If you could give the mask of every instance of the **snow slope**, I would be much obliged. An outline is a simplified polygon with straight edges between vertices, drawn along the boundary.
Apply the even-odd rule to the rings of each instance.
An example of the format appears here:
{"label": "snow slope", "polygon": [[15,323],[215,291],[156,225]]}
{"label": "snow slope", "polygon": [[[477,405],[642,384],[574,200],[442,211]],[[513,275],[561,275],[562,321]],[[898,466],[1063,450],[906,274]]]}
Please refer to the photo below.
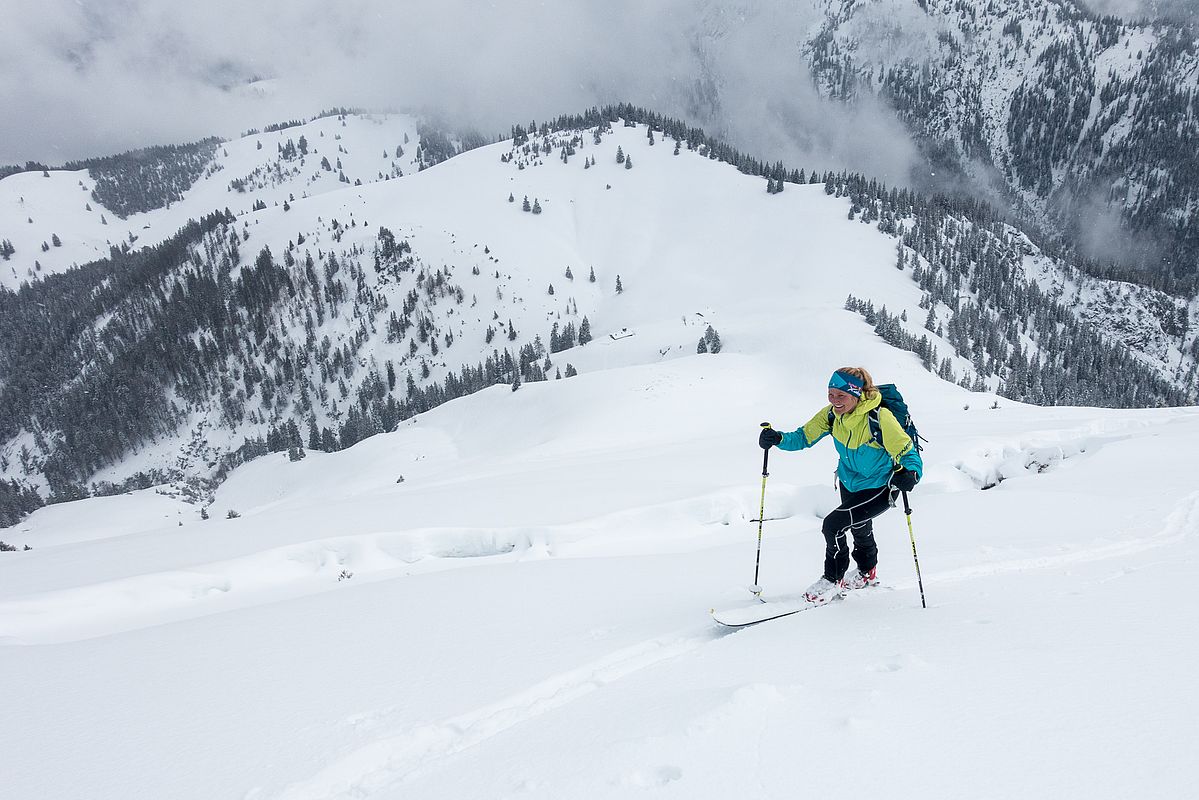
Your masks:
{"label": "snow slope", "polygon": [[[0,180],[0,237],[12,241],[16,253],[0,266],[0,285],[14,289],[25,281],[109,256],[110,247],[134,240],[135,248],[156,244],[173,235],[190,220],[227,207],[236,215],[253,215],[256,201],[269,207],[345,188],[340,173],[350,182],[372,183],[417,171],[418,121],[407,115],[380,114],[321,117],[299,126],[245,136],[218,145],[212,166],[184,195],[184,201],[123,219],[90,196],[97,185],[86,170],[19,173]],[[279,148],[304,136],[309,141],[307,158],[281,159]],[[51,242],[57,234],[62,244],[43,251],[40,245]],[[236,191],[230,184],[243,180],[245,191]],[[333,171],[322,170],[321,158],[327,158]]]}
{"label": "snow slope", "polygon": [[[228,205],[234,211],[243,267],[268,246],[277,263],[293,256],[296,285],[306,282],[300,265],[311,254],[321,275],[330,252],[345,266],[337,278],[353,297],[358,279],[384,306],[368,319],[348,314],[319,315],[310,340],[304,324],[312,308],[304,297],[274,308],[276,335],[299,356],[314,404],[309,411],[298,381],[277,377],[278,395],[263,405],[264,391],[252,392],[244,406],[258,413],[230,424],[222,397],[214,394],[188,407],[176,432],[142,445],[89,478],[119,485],[138,471],[209,477],[224,455],[286,420],[339,430],[350,398],[368,378],[394,370],[402,399],[408,372],[423,389],[481,363],[499,349],[550,343],[551,327],[588,322],[599,343],[552,355],[551,377],[570,366],[582,372],[661,362],[692,354],[709,323],[740,352],[752,353],[778,337],[804,336],[823,323],[817,317],[841,306],[848,294],[908,315],[908,332],[922,336],[920,294],[909,270],[894,270],[897,239],[849,217],[849,200],[826,195],[821,184],[790,185],[782,194],[767,194],[762,181],[684,147],[676,156],[671,138],[618,122],[596,142],[593,129],[533,136],[527,146],[508,141],[473,150],[424,171],[416,171],[417,123],[408,117],[348,115],[226,143],[218,149],[218,171],[199,181],[183,202],[126,221],[139,246],[171,236],[188,219]],[[1150,292],[1072,276],[1030,245],[1024,271],[1180,381],[1189,367],[1188,330],[1169,338],[1154,319],[1186,315]],[[67,210],[82,175],[24,173],[0,181],[0,221],[21,220],[23,203],[44,203],[34,220],[55,219],[47,209]],[[1,475],[45,488],[38,437],[28,430],[0,445]],[[78,261],[107,250],[106,228],[81,211],[87,220],[60,218],[75,232],[46,254]],[[412,248],[414,269],[392,276],[376,268],[373,258],[382,226]],[[433,321],[432,343],[419,341],[416,331],[389,342],[388,315],[400,313],[413,291],[419,300],[413,318]],[[305,165],[279,157],[279,148],[304,136],[310,145]],[[435,273],[463,294],[435,297],[417,278]],[[317,166],[320,157],[341,160],[349,185]],[[353,355],[351,369],[330,368],[328,354],[333,347]],[[223,366],[239,385],[243,365],[233,358]],[[957,375],[972,371],[966,359],[952,358]],[[233,191],[229,182],[249,176],[246,193]],[[30,449],[35,466],[26,474],[21,447]],[[942,355],[953,352],[946,340],[929,336]],[[260,365],[267,376],[279,373],[278,362]],[[379,181],[393,166],[404,177]],[[628,154],[634,168],[618,162],[617,153]],[[542,213],[522,212],[525,198]],[[29,244],[18,242],[14,267]]]}
{"label": "snow slope", "polygon": [[[1188,673],[1197,651],[1185,632],[1199,623],[1185,580],[1195,565],[1199,501],[1182,461],[1199,440],[1195,409],[1128,411],[1022,407],[945,385],[884,345],[860,319],[831,305],[777,292],[748,292],[722,316],[730,351],[645,365],[619,363],[641,335],[584,348],[599,367],[568,380],[493,389],[448,404],[346,451],[291,463],[279,454],[249,463],[221,487],[208,522],[191,515],[149,530],[144,518],[157,513],[153,494],[84,501],[39,512],[5,536],[35,549],[0,558],[0,685],[8,686],[0,732],[6,798],[468,798],[785,797],[836,794],[863,783],[887,798],[1119,797],[1184,793],[1197,776],[1189,750],[1197,695]],[[929,608],[921,610],[903,515],[893,510],[878,522],[884,584],[834,606],[732,634],[714,628],[706,609],[746,601],[755,556],[761,461],[756,424],[764,418],[790,429],[821,406],[827,372],[842,363],[863,363],[905,388],[930,443],[913,519]],[[831,446],[810,453],[771,453],[761,579],[769,595],[797,592],[819,574],[821,515],[833,506]],[[718,296],[735,300],[742,272],[710,272]]]}
{"label": "snow slope", "polygon": [[[552,325],[589,321],[598,343],[555,355],[551,376],[571,365],[580,371],[659,362],[692,354],[709,323],[747,352],[775,337],[803,335],[808,315],[841,305],[850,289],[879,305],[907,309],[918,332],[920,291],[907,272],[893,270],[895,239],[847,218],[848,199],[828,197],[820,184],[792,185],[784,194],[767,195],[761,181],[685,148],[676,157],[671,140],[649,145],[645,127],[616,125],[596,145],[587,131],[567,164],[556,153],[532,157],[510,141],[477,149],[401,179],[347,187],[298,199],[286,212],[277,188],[248,193],[244,203],[265,196],[267,208],[238,217],[243,265],[266,246],[278,260],[293,245],[297,261],[331,251],[361,264],[365,281],[397,311],[415,285],[415,272],[440,272],[463,290],[464,302],[422,300],[421,311],[454,340],[434,355],[427,343],[410,352],[416,333],[389,343],[384,313],[369,327],[364,345],[358,346],[362,320],[346,315],[326,317],[313,333],[316,342],[328,337],[335,349],[352,343],[360,367],[345,377],[351,392],[373,371],[386,375],[385,363],[393,362],[401,384],[409,370],[426,386],[483,361],[499,348],[549,341]],[[200,475],[248,436],[265,436],[268,423],[245,422],[235,429],[222,427],[218,397],[171,436],[162,436],[92,478],[118,483],[139,470],[176,468]],[[411,245],[417,268],[391,283],[373,268],[372,258],[381,226]],[[204,208],[242,195],[199,183],[192,193],[216,192],[208,201],[194,199],[162,211],[156,229],[176,231],[178,221],[164,221],[180,207]],[[305,125],[308,140],[323,143],[340,134],[353,152],[374,152],[379,148],[339,133],[336,119]],[[303,307],[279,312],[280,334],[304,344]],[[346,402],[332,390],[313,410],[319,426],[340,424],[331,401]],[[4,445],[13,476],[18,478],[20,446],[36,447],[28,433]],[[313,358],[305,363],[314,386],[328,381]],[[304,420],[293,395],[282,413]],[[540,215],[521,211],[525,196],[542,207]],[[636,162],[631,170],[616,161],[618,150]],[[324,138],[312,125],[332,125]],[[498,330],[496,341],[487,342],[487,328]],[[256,154],[249,139],[236,143]],[[276,135],[298,136],[292,128]]]}
{"label": "snow slope", "polygon": [[[555,367],[577,366],[578,377],[494,388],[443,405],[346,450],[290,462],[280,453],[244,464],[219,488],[208,514],[151,491],[43,508],[2,535],[27,551],[0,553],[0,748],[4,798],[466,798],[789,797],[863,791],[894,798],[1014,797],[1109,798],[1184,794],[1199,776],[1192,757],[1195,644],[1183,633],[1199,623],[1184,582],[1195,567],[1199,501],[1186,463],[1199,438],[1195,408],[1132,411],[1027,407],[949,386],[888,345],[842,304],[849,293],[919,320],[919,288],[895,265],[893,240],[847,217],[847,201],[806,185],[773,195],[729,166],[647,142],[645,129],[618,127],[597,146],[586,140],[570,163],[508,160],[511,143],[481,149],[401,180],[331,192],[250,215],[248,254],[309,230],[313,247],[332,247],[331,218],[342,221],[340,248],[369,244],[382,224],[411,241],[425,268],[449,270],[471,299],[451,315],[457,364],[487,354],[482,329],[510,316],[525,342],[579,310],[590,315],[596,340],[552,356]],[[832,606],[733,634],[714,627],[707,610],[748,601],[757,545],[762,419],[792,430],[822,407],[830,370],[855,363],[902,387],[929,442],[913,520],[929,607],[921,609],[903,514],[891,510],[877,525],[884,585]],[[768,595],[794,594],[820,574],[820,518],[835,505],[830,444],[808,453],[771,452],[760,577]],[[707,324],[716,326],[726,347],[719,355],[694,353]],[[380,336],[367,358],[399,357]],[[539,216],[519,210],[524,194],[542,205]],[[615,163],[617,146],[636,161],[632,170]],[[432,379],[455,366],[445,355]]]}

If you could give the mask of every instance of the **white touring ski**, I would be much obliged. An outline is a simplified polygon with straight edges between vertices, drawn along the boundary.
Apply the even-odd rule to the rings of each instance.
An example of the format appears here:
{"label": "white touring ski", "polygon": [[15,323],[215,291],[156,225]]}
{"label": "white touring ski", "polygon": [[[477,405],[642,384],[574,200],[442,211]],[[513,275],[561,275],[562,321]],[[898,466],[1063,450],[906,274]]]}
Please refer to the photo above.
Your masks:
{"label": "white touring ski", "polygon": [[808,610],[821,607],[841,599],[845,596],[842,592],[821,603],[815,603],[805,600],[800,596],[784,597],[774,600],[757,602],[753,604],[724,610],[711,609],[713,621],[725,627],[738,628],[796,614]]}

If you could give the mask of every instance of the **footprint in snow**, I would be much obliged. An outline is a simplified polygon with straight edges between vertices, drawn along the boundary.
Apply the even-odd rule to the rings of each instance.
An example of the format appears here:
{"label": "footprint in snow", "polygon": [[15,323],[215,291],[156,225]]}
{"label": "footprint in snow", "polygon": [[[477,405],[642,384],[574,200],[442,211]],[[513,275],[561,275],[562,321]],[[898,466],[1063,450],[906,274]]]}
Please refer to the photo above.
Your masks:
{"label": "footprint in snow", "polygon": [[624,784],[631,786],[646,789],[653,789],[663,787],[682,778],[682,770],[676,766],[669,765],[652,768],[637,770],[627,775]]}
{"label": "footprint in snow", "polygon": [[902,671],[906,669],[914,667],[918,668],[927,666],[927,663],[915,656],[909,655],[895,655],[882,662],[878,662],[868,667],[866,670],[877,673],[893,673]]}

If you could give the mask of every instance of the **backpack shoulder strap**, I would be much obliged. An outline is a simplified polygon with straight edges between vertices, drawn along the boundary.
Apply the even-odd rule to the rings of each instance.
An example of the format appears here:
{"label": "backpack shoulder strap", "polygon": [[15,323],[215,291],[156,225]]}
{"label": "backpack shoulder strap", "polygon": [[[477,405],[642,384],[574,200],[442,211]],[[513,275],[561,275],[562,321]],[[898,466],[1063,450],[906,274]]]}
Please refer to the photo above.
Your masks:
{"label": "backpack shoulder strap", "polygon": [[881,447],[885,448],[880,420],[879,419],[879,407],[868,411],[868,423],[873,440]]}
{"label": "backpack shoulder strap", "polygon": [[[879,446],[885,449],[881,424],[879,418],[879,407],[867,412],[868,424],[872,438]],[[830,409],[828,413],[828,422],[831,433],[835,418],[834,412]]]}

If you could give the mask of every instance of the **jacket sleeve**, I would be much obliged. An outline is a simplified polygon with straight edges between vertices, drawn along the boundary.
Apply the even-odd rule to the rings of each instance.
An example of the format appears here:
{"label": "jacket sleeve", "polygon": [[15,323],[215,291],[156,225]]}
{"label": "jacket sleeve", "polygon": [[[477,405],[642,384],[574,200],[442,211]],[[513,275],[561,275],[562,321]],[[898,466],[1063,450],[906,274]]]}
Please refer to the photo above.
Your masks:
{"label": "jacket sleeve", "polygon": [[922,475],[923,466],[921,457],[910,436],[903,428],[890,410],[885,408],[880,408],[878,415],[884,446],[896,465],[910,470],[916,473],[918,480]]}
{"label": "jacket sleeve", "polygon": [[778,445],[779,449],[792,451],[804,449],[811,446],[830,433],[829,416],[831,405],[826,405],[805,424],[800,428],[792,432],[784,433],[782,440]]}

